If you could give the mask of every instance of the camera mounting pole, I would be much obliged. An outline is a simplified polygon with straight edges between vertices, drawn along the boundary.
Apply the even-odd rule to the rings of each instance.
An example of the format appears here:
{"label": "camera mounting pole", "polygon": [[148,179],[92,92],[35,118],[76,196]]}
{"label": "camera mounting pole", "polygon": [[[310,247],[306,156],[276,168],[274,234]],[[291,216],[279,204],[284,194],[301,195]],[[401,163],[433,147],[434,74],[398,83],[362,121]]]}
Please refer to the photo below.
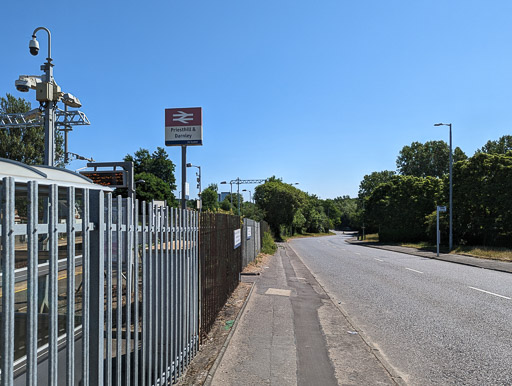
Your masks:
{"label": "camera mounting pole", "polygon": [[[45,138],[44,165],[55,166],[55,114],[56,102],[51,100],[45,102],[45,111],[44,120]],[[32,34],[33,41],[37,42],[36,37],[36,33],[40,30],[46,31],[48,35],[48,53],[47,62],[42,65],[41,68],[45,73],[45,83],[53,84],[54,80],[53,75],[53,67],[51,55],[51,33],[46,27],[37,27]]]}

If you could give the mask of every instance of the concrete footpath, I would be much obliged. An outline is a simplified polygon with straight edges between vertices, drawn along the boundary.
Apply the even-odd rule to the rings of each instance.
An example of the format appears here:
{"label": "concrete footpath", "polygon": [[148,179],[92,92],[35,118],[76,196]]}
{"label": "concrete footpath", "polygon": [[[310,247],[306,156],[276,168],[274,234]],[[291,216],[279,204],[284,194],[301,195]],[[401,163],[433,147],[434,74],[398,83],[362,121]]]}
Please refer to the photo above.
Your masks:
{"label": "concrete footpath", "polygon": [[382,244],[374,242],[360,241],[354,238],[345,241],[349,243],[374,248],[381,249],[418,256],[471,266],[503,272],[512,273],[512,262],[488,259],[480,258],[469,256],[453,254],[448,254],[440,253],[439,258],[435,252],[428,251],[416,248]]}
{"label": "concrete footpath", "polygon": [[343,313],[340,307],[332,301],[307,268],[287,243],[281,243],[276,254],[260,276],[253,276],[255,287],[239,320],[220,362],[208,377],[207,384],[222,385],[390,385],[403,383],[387,365],[376,349],[369,346]]}

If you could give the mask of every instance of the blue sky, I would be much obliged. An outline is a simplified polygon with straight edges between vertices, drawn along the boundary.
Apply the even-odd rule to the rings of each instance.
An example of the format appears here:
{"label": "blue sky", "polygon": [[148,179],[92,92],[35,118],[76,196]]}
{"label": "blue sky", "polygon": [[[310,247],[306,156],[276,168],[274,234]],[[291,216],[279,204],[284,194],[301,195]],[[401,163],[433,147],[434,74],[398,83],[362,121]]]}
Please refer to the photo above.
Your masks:
{"label": "blue sky", "polygon": [[[29,99],[35,107],[35,93],[17,93],[13,82],[21,74],[39,74],[47,49],[46,37],[39,31],[41,53],[35,58],[28,53],[28,42],[35,27],[45,26],[51,30],[55,79],[63,89],[78,96],[92,125],[77,128],[70,134],[70,151],[102,161],[117,161],[141,148],[164,147],[164,108],[203,106],[204,146],[188,148],[188,161],[202,166],[203,186],[229,179],[260,179],[274,175],[324,199],[356,194],[363,175],[386,169],[394,170],[398,150],[414,141],[448,140],[448,129],[433,127],[434,122],[452,122],[454,142],[470,156],[487,141],[511,133],[512,109],[512,22],[512,1],[431,0],[305,1],[186,1],[111,1],[63,2],[9,1],[2,4],[0,82],[0,96],[9,93]],[[181,151],[177,146],[165,148],[175,163],[178,186],[180,179]],[[84,160],[71,163],[71,170],[85,166]],[[188,180],[193,182],[195,169],[189,169]],[[191,195],[196,195],[195,184],[191,182]],[[253,191],[254,186],[242,186]]]}

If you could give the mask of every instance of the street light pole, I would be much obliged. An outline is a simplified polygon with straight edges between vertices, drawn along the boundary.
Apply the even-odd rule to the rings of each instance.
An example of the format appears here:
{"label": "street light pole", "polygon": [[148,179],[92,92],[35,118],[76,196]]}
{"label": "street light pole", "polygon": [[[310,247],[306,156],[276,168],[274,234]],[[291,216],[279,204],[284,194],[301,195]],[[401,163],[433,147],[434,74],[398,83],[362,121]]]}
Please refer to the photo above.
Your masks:
{"label": "street light pole", "polygon": [[239,191],[240,183],[240,179],[238,176],[237,181],[237,191],[238,207],[238,216],[240,216],[240,189]]}
{"label": "street light pole", "polygon": [[[55,162],[55,110],[56,102],[52,101],[46,101],[44,120],[45,138],[44,165],[54,166]],[[45,77],[44,81],[52,85],[54,83],[53,72],[53,67],[51,55],[51,33],[46,27],[38,27],[33,31],[32,38],[29,45],[30,51],[33,55],[37,55],[39,45],[36,39],[36,33],[41,30],[46,31],[48,35],[48,53],[47,62],[42,65],[41,68],[45,73]]]}
{"label": "street light pole", "polygon": [[245,191],[249,192],[249,196],[250,198],[249,202],[252,203],[252,195],[251,191],[247,189],[243,189],[242,191],[244,192]]}
{"label": "street light pole", "polygon": [[194,167],[198,168],[198,174],[196,174],[198,177],[197,182],[198,182],[197,186],[198,190],[198,195],[200,203],[199,211],[201,212],[202,208],[201,189],[201,167],[196,165],[190,164],[192,163],[188,163],[187,162],[186,167]]}
{"label": "street light pole", "polygon": [[452,124],[450,123],[447,124],[443,123],[438,123],[433,126],[449,126],[449,251],[451,251],[453,247],[453,179],[452,181],[453,176],[452,169],[453,165],[452,142]]}

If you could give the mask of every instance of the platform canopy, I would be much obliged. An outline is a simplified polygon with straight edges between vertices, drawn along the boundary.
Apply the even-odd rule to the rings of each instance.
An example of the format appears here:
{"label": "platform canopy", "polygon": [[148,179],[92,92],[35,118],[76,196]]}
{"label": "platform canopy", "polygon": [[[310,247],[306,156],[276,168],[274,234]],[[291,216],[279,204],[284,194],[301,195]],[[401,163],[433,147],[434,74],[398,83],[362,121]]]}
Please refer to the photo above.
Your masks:
{"label": "platform canopy", "polygon": [[88,178],[78,173],[62,168],[37,165],[38,166],[27,165],[23,163],[3,158],[0,158],[0,180],[6,177],[14,177],[15,181],[21,183],[25,183],[29,181],[36,181],[41,185],[49,185],[56,184],[60,186],[73,186],[79,188],[84,188],[108,191],[112,191],[110,187],[95,184]]}

